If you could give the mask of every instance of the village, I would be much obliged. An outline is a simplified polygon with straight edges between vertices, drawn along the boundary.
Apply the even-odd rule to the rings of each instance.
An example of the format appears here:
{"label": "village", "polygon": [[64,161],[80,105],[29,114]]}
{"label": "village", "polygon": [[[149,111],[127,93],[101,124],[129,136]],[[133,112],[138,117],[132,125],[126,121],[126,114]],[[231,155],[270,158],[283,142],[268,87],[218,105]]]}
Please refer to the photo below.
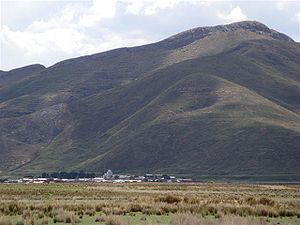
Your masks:
{"label": "village", "polygon": [[22,178],[16,179],[0,179],[0,183],[34,183],[38,184],[45,183],[59,183],[84,182],[107,183],[129,183],[152,182],[173,183],[188,182],[192,182],[192,179],[181,178],[177,178],[173,176],[165,174],[146,174],[141,176],[139,175],[130,175],[114,174],[110,169],[101,176],[97,176],[93,173],[75,173],[59,172],[50,174],[44,173],[38,177],[30,176],[26,176]]}

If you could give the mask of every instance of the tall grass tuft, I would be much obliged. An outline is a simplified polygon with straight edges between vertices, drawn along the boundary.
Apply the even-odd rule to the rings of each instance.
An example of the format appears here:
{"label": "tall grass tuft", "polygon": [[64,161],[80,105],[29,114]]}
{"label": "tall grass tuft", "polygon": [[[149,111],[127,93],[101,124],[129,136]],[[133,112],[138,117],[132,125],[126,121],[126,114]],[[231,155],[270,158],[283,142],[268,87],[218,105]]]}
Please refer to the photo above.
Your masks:
{"label": "tall grass tuft", "polygon": [[0,225],[11,225],[11,222],[8,217],[1,216],[0,219]]}
{"label": "tall grass tuft", "polygon": [[123,224],[119,218],[113,216],[109,216],[105,218],[105,225],[123,225]]}
{"label": "tall grass tuft", "polygon": [[59,209],[58,211],[54,213],[54,215],[53,222],[56,223],[63,223],[61,222],[68,223],[73,223],[71,224],[78,223],[80,221],[78,216],[73,212],[69,212],[62,210],[64,209]]}

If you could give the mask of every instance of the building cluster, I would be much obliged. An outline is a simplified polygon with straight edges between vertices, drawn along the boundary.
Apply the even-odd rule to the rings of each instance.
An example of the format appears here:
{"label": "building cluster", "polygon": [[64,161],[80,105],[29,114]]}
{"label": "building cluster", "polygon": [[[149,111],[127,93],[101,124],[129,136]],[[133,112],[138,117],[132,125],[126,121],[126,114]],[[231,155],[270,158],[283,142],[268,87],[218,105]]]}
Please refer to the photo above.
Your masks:
{"label": "building cluster", "polygon": [[23,178],[17,179],[10,179],[0,180],[0,182],[7,183],[56,183],[85,182],[108,183],[128,183],[151,182],[163,182],[167,183],[178,182],[191,182],[191,179],[187,179],[177,178],[174,176],[163,174],[146,174],[142,176],[134,175],[127,175],[115,174],[110,170],[109,170],[100,177],[95,176],[91,177],[90,175],[87,177],[78,176],[76,177],[72,176],[68,177],[65,172],[61,173],[55,173],[55,176],[51,176],[43,174],[43,176],[39,177],[28,176]]}

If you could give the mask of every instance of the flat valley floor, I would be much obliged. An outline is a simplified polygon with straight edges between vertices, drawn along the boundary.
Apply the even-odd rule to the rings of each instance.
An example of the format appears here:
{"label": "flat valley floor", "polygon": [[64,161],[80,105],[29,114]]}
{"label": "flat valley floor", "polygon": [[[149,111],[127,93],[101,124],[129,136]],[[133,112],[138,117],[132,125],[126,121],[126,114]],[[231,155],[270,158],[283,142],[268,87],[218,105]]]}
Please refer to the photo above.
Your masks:
{"label": "flat valley floor", "polygon": [[293,225],[300,224],[300,185],[267,185],[245,184],[205,183],[174,184],[152,183],[132,183],[128,184],[100,183],[51,183],[49,184],[0,184],[0,225],[25,225],[70,224],[129,225],[139,224],[152,225],[166,224],[175,225],[215,225],[221,224],[228,225],[257,225],[280,224]]}

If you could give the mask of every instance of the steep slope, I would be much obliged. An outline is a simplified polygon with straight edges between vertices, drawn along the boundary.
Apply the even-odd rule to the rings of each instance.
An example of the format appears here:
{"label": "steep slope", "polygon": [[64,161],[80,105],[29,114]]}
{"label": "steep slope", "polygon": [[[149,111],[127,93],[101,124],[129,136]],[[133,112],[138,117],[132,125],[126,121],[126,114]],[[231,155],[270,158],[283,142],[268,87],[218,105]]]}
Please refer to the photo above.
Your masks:
{"label": "steep slope", "polygon": [[1,89],[0,150],[2,163],[0,170],[6,171],[10,170],[15,174],[39,174],[43,171],[72,170],[87,170],[101,173],[105,169],[110,168],[118,172],[166,172],[197,177],[201,175],[256,175],[261,174],[267,177],[294,175],[299,177],[300,145],[300,73],[300,60],[299,43],[293,42],[289,37],[272,30],[257,22],[247,21],[224,26],[197,28],[174,36],[157,43],[133,48],[125,48],[65,61],[43,70],[38,74],[7,86]]}
{"label": "steep slope", "polygon": [[[151,171],[176,173],[193,176],[214,174],[225,175],[288,175],[299,174],[300,170],[299,164],[300,152],[297,147],[300,143],[300,115],[284,107],[286,105],[299,110],[298,97],[300,93],[299,82],[293,80],[288,75],[277,78],[267,70],[269,60],[251,61],[252,51],[259,45],[275,45],[269,42],[253,41],[236,47],[240,49],[247,48],[249,53],[244,55],[236,54],[237,51],[230,51],[211,57],[202,58],[177,64],[157,72],[143,79],[114,91],[89,97],[71,106],[77,123],[72,133],[72,150],[66,152],[59,158],[55,155],[61,153],[60,145],[55,146],[58,151],[48,152],[30,165],[31,169],[37,168],[46,170],[63,165],[78,170],[83,168],[87,170],[101,171],[108,167],[121,172],[147,172]],[[288,104],[286,100],[286,89],[290,90],[290,99],[295,101]],[[289,53],[299,58],[297,54],[297,43]],[[289,62],[297,62],[297,58],[290,58]],[[293,71],[295,75],[300,70],[299,66]],[[278,58],[287,56],[281,52]],[[275,48],[272,54],[279,54]],[[280,106],[280,102],[286,102],[284,106]],[[46,163],[50,158],[52,163]],[[279,43],[280,50],[283,43]],[[64,139],[63,143],[70,143]]]}

